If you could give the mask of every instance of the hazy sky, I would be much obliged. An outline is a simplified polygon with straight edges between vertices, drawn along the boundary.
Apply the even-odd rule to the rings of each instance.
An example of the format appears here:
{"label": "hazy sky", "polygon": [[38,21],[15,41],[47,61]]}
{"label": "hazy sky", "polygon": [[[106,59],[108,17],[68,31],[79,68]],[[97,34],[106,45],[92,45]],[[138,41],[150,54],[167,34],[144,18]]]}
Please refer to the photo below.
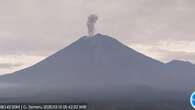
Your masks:
{"label": "hazy sky", "polygon": [[109,35],[114,37],[129,46],[147,55],[165,62],[175,59],[185,60],[195,62],[195,0],[0,0],[0,73],[11,72],[33,64],[58,50],[63,48],[80,37],[86,35],[87,33],[86,21],[89,14],[97,14],[99,18],[96,24],[97,32]]}

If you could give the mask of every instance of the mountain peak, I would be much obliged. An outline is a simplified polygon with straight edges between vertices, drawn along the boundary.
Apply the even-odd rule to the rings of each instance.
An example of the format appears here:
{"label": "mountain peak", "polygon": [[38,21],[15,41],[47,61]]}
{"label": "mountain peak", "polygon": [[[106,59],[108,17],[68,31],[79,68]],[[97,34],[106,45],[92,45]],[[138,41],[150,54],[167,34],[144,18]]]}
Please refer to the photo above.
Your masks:
{"label": "mountain peak", "polygon": [[106,36],[100,33],[98,33],[94,36],[96,37],[101,36]]}
{"label": "mountain peak", "polygon": [[116,48],[127,47],[119,41],[112,37],[98,33],[99,34],[97,34],[92,37],[84,36],[82,37],[78,40],[70,45],[71,46],[76,46],[77,44],[77,47],[81,47],[94,48],[100,48],[104,49],[108,48],[112,49],[110,48]]}
{"label": "mountain peak", "polygon": [[92,37],[85,36],[80,39],[90,40],[94,40],[97,41],[102,40],[100,41],[107,40],[116,41],[120,42],[112,37],[98,33]]}
{"label": "mountain peak", "polygon": [[[179,70],[178,69],[182,71],[188,69],[186,70],[190,70],[193,69],[191,70],[195,69],[195,65],[192,63],[188,61],[187,61],[173,60],[169,62],[168,61],[167,65],[172,68],[175,67],[173,68],[178,68],[175,70]],[[184,70],[184,68],[185,68],[185,69]]]}
{"label": "mountain peak", "polygon": [[176,60],[172,60],[166,64],[181,64],[190,65],[194,65],[192,63],[188,61]]}

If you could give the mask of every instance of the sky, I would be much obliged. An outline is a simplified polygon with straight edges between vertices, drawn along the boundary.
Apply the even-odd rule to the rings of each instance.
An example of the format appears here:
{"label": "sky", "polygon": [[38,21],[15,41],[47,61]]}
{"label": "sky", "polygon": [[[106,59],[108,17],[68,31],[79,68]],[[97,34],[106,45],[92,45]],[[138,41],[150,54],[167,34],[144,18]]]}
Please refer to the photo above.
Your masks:
{"label": "sky", "polygon": [[166,63],[174,59],[189,61],[195,63],[195,13],[195,0],[0,0],[0,70],[0,74],[10,73],[32,65],[40,61],[50,55],[65,47],[76,40],[85,35],[87,35],[87,28],[86,26],[87,18],[90,14],[94,14],[98,15],[98,20],[96,23],[96,32],[112,36],[131,48],[132,48],[151,57]]}

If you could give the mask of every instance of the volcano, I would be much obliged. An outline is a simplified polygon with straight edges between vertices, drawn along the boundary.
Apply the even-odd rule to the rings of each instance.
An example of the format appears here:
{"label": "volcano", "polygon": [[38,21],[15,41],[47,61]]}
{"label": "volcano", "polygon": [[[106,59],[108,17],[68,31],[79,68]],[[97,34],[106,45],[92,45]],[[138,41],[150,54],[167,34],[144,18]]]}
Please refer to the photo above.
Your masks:
{"label": "volcano", "polygon": [[[97,100],[101,102],[105,97],[104,101],[108,99],[113,101],[123,97],[124,100],[134,99],[142,90],[149,96],[162,97],[158,94],[166,93],[172,91],[180,91],[186,95],[193,89],[195,82],[195,65],[189,62],[174,60],[168,63],[163,63],[157,60],[151,58],[123,44],[117,40],[106,35],[96,34],[95,36],[91,37],[84,36],[63,49],[32,66],[19,71],[17,71],[12,74],[4,75],[0,77],[1,84],[14,85],[1,90],[0,97],[6,100],[0,100],[3,102],[17,102],[19,98],[21,102],[56,102],[85,101],[90,102],[91,100],[96,102]],[[145,95],[144,100],[155,100],[153,98],[148,99]],[[16,94],[13,90],[18,92]]]}
{"label": "volcano", "polygon": [[135,81],[139,83],[138,79],[144,78],[147,80],[148,76],[152,76],[161,75],[161,70],[164,64],[159,61],[155,60],[140,53],[124,45],[117,40],[111,37],[102,34],[98,34],[93,37],[82,37],[78,40],[53,55],[34,65],[28,68],[18,71],[13,74],[6,75],[2,78],[6,81],[18,83],[50,83],[48,82],[57,83],[64,83],[69,82],[89,84],[89,82],[100,84],[113,83],[119,84],[131,82]]}

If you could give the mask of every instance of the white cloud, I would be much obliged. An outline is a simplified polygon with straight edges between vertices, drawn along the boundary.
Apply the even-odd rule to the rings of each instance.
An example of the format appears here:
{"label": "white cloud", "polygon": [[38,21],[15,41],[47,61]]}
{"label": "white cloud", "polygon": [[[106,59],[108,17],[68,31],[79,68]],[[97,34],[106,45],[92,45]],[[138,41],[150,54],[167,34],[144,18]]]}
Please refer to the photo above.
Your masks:
{"label": "white cloud", "polygon": [[44,56],[38,56],[22,55],[2,55],[4,56],[0,56],[0,75],[13,72],[17,70],[19,70],[30,66],[36,63],[45,58]]}
{"label": "white cloud", "polygon": [[175,59],[187,61],[191,61],[191,62],[195,63],[195,51],[194,46],[195,48],[195,43],[194,41],[190,42],[180,41],[174,41],[171,40],[167,41],[159,41],[158,43],[154,44],[132,44],[128,46],[132,47],[138,51],[142,53],[146,54],[146,55],[156,59],[160,60],[164,62],[167,62]]}

